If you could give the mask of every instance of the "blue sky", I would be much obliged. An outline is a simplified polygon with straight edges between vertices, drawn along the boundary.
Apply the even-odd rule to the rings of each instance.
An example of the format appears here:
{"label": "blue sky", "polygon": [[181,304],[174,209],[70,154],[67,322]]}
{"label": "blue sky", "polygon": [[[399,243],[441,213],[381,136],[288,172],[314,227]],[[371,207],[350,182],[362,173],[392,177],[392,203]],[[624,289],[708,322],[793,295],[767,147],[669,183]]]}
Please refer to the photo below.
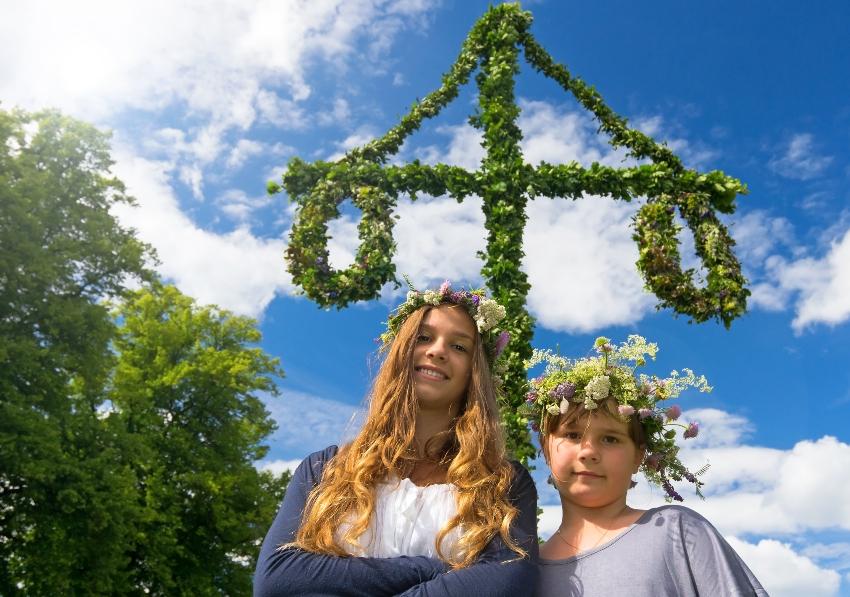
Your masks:
{"label": "blue sky", "polygon": [[[850,7],[838,0],[809,5],[793,2],[550,2],[525,2],[536,17],[531,31],[553,57],[599,90],[612,109],[675,150],[691,168],[723,170],[750,186],[735,215],[727,218],[753,292],[749,312],[727,330],[714,323],[695,325],[655,308],[634,268],[636,252],[628,223],[637,206],[591,196],[579,201],[539,199],[529,203],[523,266],[533,284],[528,306],[538,323],[533,344],[582,357],[599,334],[619,340],[638,332],[662,346],[653,370],[662,375],[686,365],[709,377],[714,393],[682,396],[687,418],[703,423],[704,433],[684,449],[689,463],[712,463],[704,503],[686,493],[687,505],[707,514],[750,564],[773,595],[850,595],[850,243],[850,41],[845,33]],[[113,131],[115,170],[139,201],[117,215],[159,250],[161,274],[192,296],[260,319],[266,350],[280,357],[287,374],[269,408],[279,423],[266,466],[280,468],[352,433],[375,365],[375,337],[399,296],[388,287],[381,300],[328,312],[296,295],[282,258],[293,210],[283,195],[265,196],[265,182],[280,175],[289,158],[330,159],[388,130],[412,103],[437,87],[486,2],[474,0],[299,0],[194,3],[0,2],[0,102],[32,109],[51,105]],[[424,199],[398,202],[396,266],[422,288],[449,280],[480,285],[478,250],[485,246],[480,200]],[[596,134],[596,124],[555,85],[524,66],[517,82],[526,161],[629,163]],[[404,145],[397,160],[443,161],[475,169],[482,155],[476,131],[465,124],[476,103],[474,85]],[[356,249],[356,222],[350,213],[332,225],[331,263],[345,267]],[[543,536],[557,525],[557,496],[540,482]],[[633,505],[647,508],[663,500],[643,482],[634,490]]]}

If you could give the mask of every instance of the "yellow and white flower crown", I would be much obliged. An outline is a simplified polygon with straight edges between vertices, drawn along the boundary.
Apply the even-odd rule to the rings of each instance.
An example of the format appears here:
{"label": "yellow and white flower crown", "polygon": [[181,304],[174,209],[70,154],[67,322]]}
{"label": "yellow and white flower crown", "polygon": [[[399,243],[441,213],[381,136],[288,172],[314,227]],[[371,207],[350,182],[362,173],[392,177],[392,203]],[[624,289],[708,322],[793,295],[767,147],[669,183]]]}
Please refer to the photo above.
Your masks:
{"label": "yellow and white flower crown", "polygon": [[398,306],[387,321],[387,331],[381,334],[380,339],[382,350],[386,350],[396,337],[401,326],[410,315],[424,305],[437,306],[443,304],[452,304],[464,307],[475,323],[482,340],[488,360],[492,369],[510,340],[510,334],[506,331],[500,330],[498,325],[506,316],[505,308],[494,300],[487,297],[484,289],[459,290],[454,292],[448,279],[436,290],[417,291],[409,280],[405,278],[409,288],[405,302]]}
{"label": "yellow and white flower crown", "polygon": [[530,380],[525,402],[518,411],[529,420],[533,429],[538,430],[544,425],[546,414],[556,415],[568,413],[571,408],[582,408],[591,413],[602,402],[612,397],[617,403],[619,414],[625,422],[637,416],[647,437],[646,454],[641,469],[649,481],[663,487],[667,500],[684,500],[673,488],[671,481],[687,480],[695,485],[697,495],[701,496],[700,487],[704,484],[697,478],[707,470],[707,466],[696,472],[689,471],[678,457],[679,447],[675,444],[676,427],[682,427],[684,439],[696,437],[700,426],[695,422],[685,425],[677,420],[682,412],[678,405],[666,405],[665,402],[676,397],[688,387],[694,387],[703,392],[711,392],[705,376],[697,377],[692,370],[685,368],[682,374],[673,370],[667,379],[635,373],[636,368],[646,365],[646,356],[654,360],[658,346],[637,335],[631,335],[626,342],[618,346],[612,345],[609,339],[600,336],[593,345],[598,356],[572,360],[554,354],[550,351],[535,350],[531,360],[526,363],[528,369],[545,362],[547,366],[542,376]]}

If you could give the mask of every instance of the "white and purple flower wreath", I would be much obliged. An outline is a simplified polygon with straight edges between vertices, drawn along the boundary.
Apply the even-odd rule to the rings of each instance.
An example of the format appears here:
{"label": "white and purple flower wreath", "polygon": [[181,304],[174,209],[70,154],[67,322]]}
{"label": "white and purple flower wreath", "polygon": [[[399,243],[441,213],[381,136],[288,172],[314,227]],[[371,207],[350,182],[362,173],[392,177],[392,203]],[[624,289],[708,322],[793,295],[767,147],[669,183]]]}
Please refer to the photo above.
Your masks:
{"label": "white and purple flower wreath", "polygon": [[682,428],[684,439],[696,437],[700,428],[696,421],[686,425],[678,421],[682,411],[678,405],[666,405],[665,401],[675,398],[689,386],[704,392],[711,392],[705,376],[696,376],[692,370],[684,368],[682,374],[674,370],[667,379],[635,373],[636,368],[646,365],[646,357],[654,359],[658,349],[656,343],[649,343],[641,336],[631,335],[625,343],[615,347],[607,338],[599,337],[594,346],[598,356],[572,360],[554,354],[550,351],[535,350],[531,360],[526,363],[528,369],[545,362],[546,368],[542,376],[530,380],[525,402],[518,412],[528,419],[533,429],[539,431],[546,421],[546,415],[567,414],[571,408],[582,408],[592,413],[602,401],[612,398],[617,402],[617,410],[623,421],[629,421],[631,417],[638,417],[647,437],[646,454],[641,469],[649,481],[662,487],[668,500],[684,501],[682,497],[674,488],[671,481],[687,480],[695,485],[697,495],[701,496],[700,487],[704,484],[697,478],[707,470],[707,465],[695,473],[688,470],[678,457],[679,448],[675,441],[677,427]]}

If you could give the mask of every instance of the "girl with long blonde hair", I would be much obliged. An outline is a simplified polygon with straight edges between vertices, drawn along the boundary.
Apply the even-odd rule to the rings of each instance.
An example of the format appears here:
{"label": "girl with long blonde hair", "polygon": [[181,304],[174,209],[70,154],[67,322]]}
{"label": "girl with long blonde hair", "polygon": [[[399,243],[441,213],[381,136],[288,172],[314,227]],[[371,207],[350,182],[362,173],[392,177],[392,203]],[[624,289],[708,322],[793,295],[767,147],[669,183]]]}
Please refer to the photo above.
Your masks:
{"label": "girl with long blonde hair", "polygon": [[479,291],[453,291],[447,281],[437,290],[408,293],[407,300],[390,316],[387,332],[381,336],[386,354],[372,389],[365,423],[353,441],[338,449],[335,445],[307,457],[292,476],[282,507],[263,543],[255,577],[255,596],[322,594],[347,595],[521,595],[533,592],[536,575],[536,491],[527,470],[506,458],[499,416],[494,369],[509,336],[497,328],[505,309]]}

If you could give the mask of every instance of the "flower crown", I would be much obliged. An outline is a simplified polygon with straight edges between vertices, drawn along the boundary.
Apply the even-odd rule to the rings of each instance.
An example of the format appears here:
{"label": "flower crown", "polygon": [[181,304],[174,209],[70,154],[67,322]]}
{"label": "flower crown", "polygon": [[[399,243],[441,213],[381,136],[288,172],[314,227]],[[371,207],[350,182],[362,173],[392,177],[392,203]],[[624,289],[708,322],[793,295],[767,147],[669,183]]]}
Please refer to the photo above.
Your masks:
{"label": "flower crown", "polygon": [[547,351],[535,350],[531,359],[526,364],[529,369],[543,362],[547,363],[544,374],[530,381],[525,403],[520,408],[520,414],[529,418],[533,429],[539,430],[545,421],[545,415],[566,414],[572,408],[582,408],[591,412],[610,397],[617,402],[619,415],[626,421],[637,416],[646,434],[646,456],[640,468],[649,481],[665,489],[667,501],[684,501],[671,485],[671,480],[678,481],[685,479],[695,485],[697,495],[701,496],[700,487],[704,484],[697,478],[707,470],[707,465],[695,473],[688,470],[678,457],[679,448],[675,443],[676,427],[682,427],[684,439],[696,437],[699,430],[697,421],[686,425],[677,421],[682,411],[678,405],[664,406],[664,402],[677,396],[688,387],[694,387],[703,392],[711,392],[705,376],[697,377],[692,370],[685,368],[682,374],[673,370],[667,379],[635,373],[637,368],[646,364],[647,355],[654,360],[658,347],[637,335],[630,335],[626,342],[618,346],[613,346],[607,338],[601,337],[596,340],[594,347],[599,356],[570,360]]}
{"label": "flower crown", "polygon": [[506,309],[494,300],[487,297],[483,289],[453,291],[450,283],[447,279],[437,290],[417,291],[405,276],[409,288],[406,301],[397,307],[387,321],[387,331],[380,335],[382,350],[386,350],[396,337],[400,328],[406,319],[419,308],[425,305],[437,306],[443,304],[454,304],[464,307],[475,323],[482,340],[488,360],[492,369],[510,340],[510,334],[506,331],[500,331],[497,326],[506,316]]}

